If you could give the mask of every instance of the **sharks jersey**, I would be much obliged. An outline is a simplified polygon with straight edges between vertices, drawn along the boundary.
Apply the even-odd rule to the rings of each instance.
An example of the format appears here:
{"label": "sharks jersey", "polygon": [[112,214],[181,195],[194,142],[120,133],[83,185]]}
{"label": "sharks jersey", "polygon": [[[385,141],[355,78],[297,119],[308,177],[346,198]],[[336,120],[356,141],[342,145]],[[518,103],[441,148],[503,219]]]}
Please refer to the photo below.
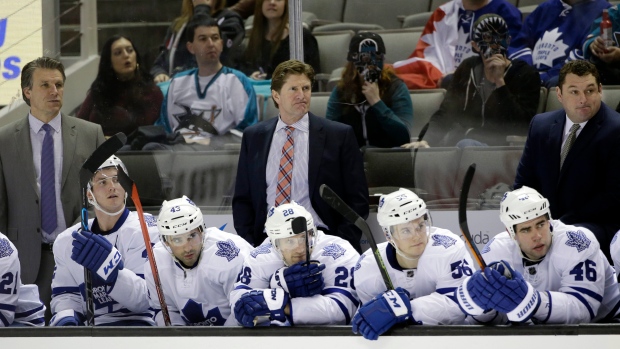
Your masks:
{"label": "sharks jersey", "polygon": [[[95,325],[111,325],[123,321],[140,321],[153,326],[153,312],[149,308],[146,283],[144,279],[144,268],[149,268],[145,246],[139,220],[138,213],[125,210],[112,230],[103,235],[119,251],[122,256],[124,268],[118,272],[118,278],[114,284],[105,284],[102,279],[93,274],[93,292]],[[53,246],[54,257],[56,266],[52,282],[52,293],[51,308],[54,315],[51,324],[65,316],[72,316],[76,313],[83,317],[86,313],[84,274],[84,268],[71,259],[73,238],[71,233],[81,228],[79,223],[60,233]],[[157,243],[159,236],[155,218],[149,214],[144,215],[152,244]],[[87,223],[92,232],[93,218]]]}
{"label": "sharks jersey", "polygon": [[[229,295],[233,288],[235,281],[244,259],[252,249],[251,245],[237,235],[224,232],[216,228],[208,228],[198,264],[190,269],[184,268],[164,246],[161,241],[154,246],[154,255],[156,260],[163,292],[168,309],[172,325],[209,326],[218,326],[231,324],[236,325],[234,318],[231,314]],[[150,306],[158,312],[155,318],[158,325],[163,326],[164,322],[152,272],[147,268],[145,275],[149,293]]]}
{"label": "sharks jersey", "polygon": [[198,69],[193,69],[178,74],[172,79],[162,107],[162,115],[158,123],[164,125],[169,132],[178,131],[183,134],[188,142],[197,142],[213,136],[225,134],[233,128],[242,130],[258,121],[258,111],[256,95],[248,78],[242,72],[223,66],[219,72],[211,76],[198,76]]}
{"label": "sharks jersey", "polygon": [[606,0],[586,0],[571,6],[560,0],[548,0],[541,4],[527,17],[519,34],[512,38],[508,53],[510,59],[521,59],[534,66],[538,69],[541,75],[541,79],[545,82],[551,78],[559,75],[559,71],[566,61],[583,58],[582,45],[590,31],[590,27],[596,18],[601,16],[602,10],[611,6]]}
{"label": "sharks jersey", "polygon": [[[359,257],[359,253],[346,240],[317,231],[315,244],[311,254],[310,259],[326,266],[322,273],[325,286],[321,294],[310,297],[304,297],[290,298],[290,315],[287,325],[303,325],[307,324],[320,325],[332,324],[337,325],[349,324],[359,304],[357,300],[352,282],[352,272]],[[269,289],[272,275],[279,269],[285,266],[281,255],[270,242],[267,238],[262,245],[256,248],[246,257],[230,299],[233,310],[236,302],[243,294],[253,289]]]}
{"label": "sharks jersey", "polygon": [[0,232],[0,327],[8,327],[14,324],[19,324],[31,326],[45,326],[44,314],[46,309],[39,299],[38,287],[35,285],[22,285],[20,277],[20,273],[21,269],[17,251],[13,243],[4,235]]}
{"label": "sharks jersey", "polygon": [[[415,323],[433,325],[444,324],[461,324],[468,323],[466,316],[460,309],[454,297],[454,292],[463,281],[465,277],[472,275],[474,268],[472,260],[463,241],[456,235],[447,230],[433,227],[426,246],[416,269],[403,269],[397,262],[395,248],[389,242],[380,243],[378,247],[394,287],[400,287],[405,289],[410,293],[412,313]],[[387,290],[380,273],[379,268],[371,250],[367,250],[360,258],[355,268],[354,279],[358,297],[362,303],[366,303]]]}
{"label": "sharks jersey", "polygon": [[526,265],[516,241],[506,232],[496,235],[481,252],[486,264],[502,260],[506,261],[517,271],[539,292],[546,292],[549,298],[548,304],[541,303],[539,307],[549,307],[549,315],[545,320],[534,316],[538,322],[559,324],[586,323],[598,321],[616,313],[620,300],[620,293],[614,271],[603,254],[593,233],[584,228],[564,224],[558,220],[550,220],[553,234],[552,243],[545,257],[538,264]]}

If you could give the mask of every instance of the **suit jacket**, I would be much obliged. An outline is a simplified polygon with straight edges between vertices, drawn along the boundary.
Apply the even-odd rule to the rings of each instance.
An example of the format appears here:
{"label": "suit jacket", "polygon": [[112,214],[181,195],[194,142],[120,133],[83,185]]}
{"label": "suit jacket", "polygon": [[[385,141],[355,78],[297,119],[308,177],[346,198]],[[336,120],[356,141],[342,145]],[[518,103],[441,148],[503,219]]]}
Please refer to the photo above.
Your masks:
{"label": "suit jacket", "polygon": [[[34,283],[38,274],[41,254],[41,220],[39,203],[40,197],[33,159],[28,116],[0,128],[0,229],[15,245],[19,253],[22,274],[21,279],[24,284]],[[81,203],[81,194],[79,182],[79,171],[84,162],[99,145],[106,140],[99,125],[63,114],[61,121],[63,145],[63,161],[61,185],[61,199],[66,223],[68,227],[80,217]]]}
{"label": "suit jacket", "polygon": [[552,217],[568,224],[583,225],[593,230],[601,245],[601,249],[608,255],[611,238],[620,227],[620,152],[620,115],[601,102],[601,107],[597,114],[591,118],[581,132],[567,155],[563,166],[560,171],[560,153],[566,114],[564,110],[553,111],[537,115],[532,120],[524,151],[518,167],[515,182],[515,189],[524,185],[534,188],[549,200]]}
{"label": "suit jacket", "polygon": [[[361,230],[348,223],[336,211],[332,209],[320,198],[319,190],[320,184],[326,184],[331,188],[356,212],[365,219],[368,215],[368,189],[363,167],[363,162],[353,130],[350,126],[321,118],[309,113],[309,148],[308,181],[310,199],[312,206],[321,219],[328,227],[331,234],[339,236],[349,241],[356,249],[360,250]],[[267,237],[263,230],[267,215],[267,194],[266,169],[270,148],[278,118],[273,118],[247,128],[243,135],[234,195],[232,204],[234,225],[238,234],[256,247]]]}

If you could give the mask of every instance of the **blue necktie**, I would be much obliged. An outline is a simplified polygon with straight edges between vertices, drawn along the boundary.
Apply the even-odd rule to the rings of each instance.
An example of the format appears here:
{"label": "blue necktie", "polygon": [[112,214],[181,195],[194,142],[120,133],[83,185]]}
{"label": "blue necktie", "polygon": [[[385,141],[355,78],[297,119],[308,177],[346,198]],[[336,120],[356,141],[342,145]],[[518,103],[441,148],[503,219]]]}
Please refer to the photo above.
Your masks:
{"label": "blue necktie", "polygon": [[41,157],[41,219],[43,231],[48,234],[52,234],[57,226],[56,198],[55,185],[54,151],[53,128],[48,124],[44,124],[42,128],[44,129],[46,133],[42,144]]}

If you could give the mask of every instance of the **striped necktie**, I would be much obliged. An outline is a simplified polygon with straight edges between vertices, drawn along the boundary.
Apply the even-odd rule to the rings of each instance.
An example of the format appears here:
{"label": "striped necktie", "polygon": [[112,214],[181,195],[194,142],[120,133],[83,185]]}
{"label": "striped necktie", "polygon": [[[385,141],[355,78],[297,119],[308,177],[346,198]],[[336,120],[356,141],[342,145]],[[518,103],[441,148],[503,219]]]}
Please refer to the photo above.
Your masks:
{"label": "striped necktie", "polygon": [[561,156],[560,163],[560,170],[562,167],[565,159],[569,151],[576,139],[576,134],[581,125],[578,124],[572,124],[574,125],[570,128],[570,132],[563,147],[562,148],[560,156]]}
{"label": "striped necktie", "polygon": [[290,126],[285,127],[286,135],[286,140],[282,149],[282,150],[278,174],[278,178],[276,192],[275,206],[291,202],[291,192],[293,169],[294,141],[293,134],[294,128]]}

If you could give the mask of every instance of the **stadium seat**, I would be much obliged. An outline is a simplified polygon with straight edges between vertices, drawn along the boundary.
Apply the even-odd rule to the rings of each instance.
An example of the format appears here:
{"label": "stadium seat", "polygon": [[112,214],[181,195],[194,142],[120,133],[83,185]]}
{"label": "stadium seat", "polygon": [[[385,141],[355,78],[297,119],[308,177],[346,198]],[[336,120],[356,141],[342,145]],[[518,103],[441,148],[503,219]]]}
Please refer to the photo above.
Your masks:
{"label": "stadium seat", "polygon": [[[416,28],[422,30],[428,21],[432,13],[433,12],[420,12],[403,17],[402,28]],[[415,49],[415,45],[410,49],[412,53],[414,47]]]}
{"label": "stadium seat", "polygon": [[378,24],[366,23],[342,22],[344,23],[332,23],[315,27],[314,26],[313,32],[314,34],[319,33],[327,33],[339,31],[346,31],[350,30],[356,33],[359,31],[369,31],[382,30],[386,29]]}
{"label": "stadium seat", "polygon": [[538,107],[536,112],[537,114],[541,113],[545,111],[545,107],[547,99],[547,96],[548,92],[546,87],[541,86],[540,90],[540,94]]}
{"label": "stadium seat", "polygon": [[411,150],[402,148],[366,148],[363,153],[364,163],[364,167],[370,195],[372,196],[389,193],[401,188],[407,188],[415,191],[414,186],[413,168]]}
{"label": "stadium seat", "polygon": [[343,22],[366,23],[375,23],[387,29],[396,29],[401,27],[401,23],[397,20],[397,16],[404,13],[408,14],[428,11],[429,0],[415,0],[417,1],[405,0],[375,1],[361,0],[347,0],[344,9]]}
{"label": "stadium seat", "polygon": [[392,63],[409,58],[419,39],[421,34],[421,30],[416,28],[411,28],[407,29],[402,29],[380,30],[374,32],[379,34],[382,38],[386,47],[385,63]]}
{"label": "stadium seat", "polygon": [[[302,10],[305,12],[310,12],[316,15],[318,21],[341,22],[343,21],[343,16],[345,4],[345,0],[330,0],[328,1],[303,1],[302,6]],[[317,25],[314,22],[313,25]]]}
{"label": "stadium seat", "polygon": [[443,100],[446,93],[445,89],[422,89],[418,90],[411,90],[410,95],[413,106],[413,113],[414,111],[412,129],[410,133],[411,137],[415,139],[419,136],[420,132],[429,121],[431,117],[439,108]]}
{"label": "stadium seat", "polygon": [[346,64],[349,44],[351,39],[356,33],[350,29],[345,31],[329,32],[320,33],[322,32],[313,33],[317,41],[319,50],[321,69],[322,74],[317,74],[315,78],[319,83],[319,91],[325,91],[325,86],[330,77],[333,70],[342,67]]}
{"label": "stadium seat", "polygon": [[454,147],[433,147],[431,148],[422,148],[410,151],[412,159],[412,164],[414,171],[413,185],[420,193],[424,193],[423,199],[437,202],[458,197],[455,185],[456,172],[461,154],[461,149]]}

